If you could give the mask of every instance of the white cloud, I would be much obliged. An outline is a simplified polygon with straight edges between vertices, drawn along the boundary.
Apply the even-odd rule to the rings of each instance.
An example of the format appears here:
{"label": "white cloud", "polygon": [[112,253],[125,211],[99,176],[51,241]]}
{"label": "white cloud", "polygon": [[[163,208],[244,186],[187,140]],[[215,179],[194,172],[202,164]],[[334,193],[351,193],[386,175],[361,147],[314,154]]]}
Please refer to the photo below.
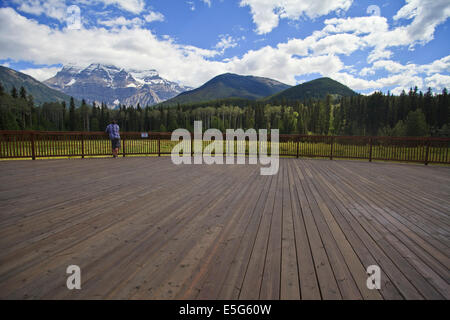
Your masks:
{"label": "white cloud", "polygon": [[334,33],[351,32],[357,34],[357,35],[370,34],[374,32],[387,32],[389,27],[386,18],[378,16],[367,16],[363,17],[336,18],[334,18],[325,20],[325,25],[323,31],[329,33]]}
{"label": "white cloud", "polygon": [[373,80],[369,80],[358,78],[354,76],[344,72],[332,72],[326,75],[346,85],[356,91],[361,90],[375,89],[380,88],[380,86],[378,82]]}
{"label": "white cloud", "polygon": [[116,18],[108,20],[98,20],[97,23],[101,25],[104,25],[110,27],[130,26],[137,26],[142,25],[143,21],[139,18],[127,19],[125,17],[121,16]]}
{"label": "white cloud", "polygon": [[329,35],[320,31],[312,33],[314,34],[303,39],[292,39],[285,43],[280,43],[277,47],[281,50],[293,55],[302,56],[316,55],[339,54],[348,55],[362,48],[366,45],[359,37],[353,34],[343,33],[339,34]]}
{"label": "white cloud", "polygon": [[209,6],[207,7],[211,7],[211,0],[202,0],[202,2],[203,2],[207,5]]}
{"label": "white cloud", "polygon": [[64,0],[15,0],[14,2],[19,3],[18,10],[26,13],[31,14],[38,16],[43,14],[49,17],[62,21],[66,18],[66,5]]}
{"label": "white cloud", "polygon": [[433,74],[444,72],[450,72],[450,55],[434,61],[428,64],[418,65],[411,63],[404,65],[398,62],[390,60],[379,60],[374,62],[371,67],[364,68],[360,71],[360,75],[371,75],[375,74],[376,70],[385,70],[392,74],[396,74],[406,72],[410,75],[424,74],[428,75]]}
{"label": "white cloud", "polygon": [[[39,16],[43,14],[47,16],[61,21],[65,20],[67,5],[65,0],[13,0],[16,4],[17,2],[19,11]],[[105,5],[110,5],[115,6],[121,9],[135,14],[139,14],[143,12],[145,8],[145,0],[76,0],[73,4],[83,5],[97,3],[102,3]]]}
{"label": "white cloud", "polygon": [[241,0],[240,7],[249,6],[252,14],[253,20],[257,27],[256,32],[259,34],[265,34],[271,32],[274,28],[278,26],[279,20],[284,18],[292,20],[297,20],[302,16],[306,16],[310,18],[314,18],[328,14],[331,12],[342,10],[346,11],[352,5],[352,0],[324,0],[320,1],[316,0],[304,0],[300,1],[296,0]]}
{"label": "white cloud", "polygon": [[368,55],[367,60],[367,62],[372,63],[377,60],[382,59],[387,59],[391,58],[392,54],[392,51],[384,49],[384,48],[377,47]]}
{"label": "white cloud", "polygon": [[394,20],[406,19],[413,20],[405,29],[408,36],[415,42],[426,43],[432,40],[436,26],[445,21],[450,15],[450,2],[447,0],[406,0],[407,4],[400,9],[394,17]]}
{"label": "white cloud", "polygon": [[259,76],[268,77],[290,84],[296,84],[295,75],[304,75],[318,73],[325,75],[337,72],[343,68],[344,66],[340,59],[334,55],[325,55],[300,58],[293,56],[284,50],[267,46],[255,51],[251,50],[245,54],[242,58],[232,58],[228,64],[229,68],[234,72],[244,74],[251,74]]}
{"label": "white cloud", "polygon": [[341,54],[348,55],[361,48],[365,46],[363,42],[357,35],[343,33],[343,34],[330,35],[319,40],[312,46],[312,49],[315,54]]}
{"label": "white cloud", "polygon": [[450,76],[446,75],[439,74],[435,74],[433,75],[425,78],[425,86],[433,88],[437,90],[442,90],[445,88],[449,89],[450,87]]}
{"label": "white cloud", "polygon": [[[444,74],[450,72],[450,55],[425,65],[404,64],[391,60],[393,53],[388,49],[392,46],[407,46],[417,40],[406,41],[408,25],[390,30],[386,18],[374,16],[355,18],[326,20],[324,28],[303,39],[292,39],[274,46],[268,46],[220,61],[212,61],[228,48],[236,47],[240,39],[227,34],[220,36],[215,48],[211,50],[178,43],[169,36],[158,37],[151,31],[144,29],[138,20],[121,17],[101,22],[102,25],[114,27],[110,29],[101,27],[83,28],[79,30],[55,29],[22,16],[10,8],[0,8],[0,23],[3,27],[0,37],[0,59],[10,59],[28,61],[38,64],[51,65],[72,62],[83,65],[96,61],[134,69],[156,68],[163,77],[191,86],[198,86],[218,74],[227,72],[268,77],[290,84],[296,84],[296,77],[316,73],[336,79],[356,90],[373,90],[394,87],[395,93],[416,85],[421,89],[429,85],[435,88],[448,84],[448,76]],[[345,65],[338,56],[351,54],[362,49],[371,49],[368,59],[370,65],[362,69],[359,74],[362,77],[375,74],[377,70],[387,70],[387,76],[383,78],[368,80],[355,76],[356,72],[350,67]],[[393,39],[395,34],[405,35],[405,38]],[[39,71],[31,70],[37,77]]]}
{"label": "white cloud", "polygon": [[19,70],[21,72],[27,74],[40,81],[43,81],[48,79],[54,76],[57,72],[61,70],[61,68],[59,67],[45,67],[43,68],[31,68]]}
{"label": "white cloud", "polygon": [[221,53],[224,53],[225,50],[229,48],[233,48],[237,46],[238,44],[236,39],[231,36],[227,34],[228,35],[221,35],[219,36],[220,40],[215,46],[215,48],[221,51]]}
{"label": "white cloud", "polygon": [[411,64],[407,65],[403,65],[397,62],[390,60],[381,60],[374,62],[372,69],[374,70],[378,69],[382,69],[386,70],[391,73],[398,74],[396,73],[404,72],[408,70],[412,71],[415,69],[415,65]]}
{"label": "white cloud", "polygon": [[154,12],[152,11],[144,17],[147,22],[162,21],[160,22],[164,21],[165,18],[163,14],[158,12]]}
{"label": "white cloud", "polygon": [[429,64],[424,65],[420,67],[419,68],[420,71],[424,72],[428,75],[435,73],[445,72],[449,72],[450,74],[450,55],[446,56]]}
{"label": "white cloud", "polygon": [[409,24],[390,29],[387,19],[379,16],[355,17],[344,19],[333,18],[325,21],[326,26],[323,31],[329,33],[337,33],[346,32],[355,34],[361,36],[361,40],[365,42],[367,46],[375,48],[369,55],[367,60],[370,63],[380,59],[388,59],[392,56],[392,52],[386,48],[392,47],[407,46],[413,51],[415,45],[419,44],[424,45],[433,39],[436,27],[450,17],[450,2],[447,0],[407,0],[407,4],[400,9],[394,17],[394,21],[402,19],[412,20]]}
{"label": "white cloud", "polygon": [[105,4],[106,5],[112,5],[117,6],[122,9],[135,14],[138,14],[144,11],[145,5],[145,1],[143,0],[94,0],[94,2],[100,2]]}
{"label": "white cloud", "polygon": [[74,62],[81,65],[86,65],[94,61],[113,64],[126,68],[143,69],[154,68],[158,70],[163,77],[192,86],[198,85],[218,74],[227,71],[225,64],[207,59],[219,55],[218,51],[199,48],[194,46],[178,44],[171,39],[160,39],[150,31],[142,28],[120,28],[108,29],[96,27],[88,29],[72,30],[65,29],[58,30],[21,16],[11,8],[0,8],[0,23],[3,27],[0,36],[0,60],[12,58],[17,61],[28,61],[38,64],[45,64],[50,65]]}
{"label": "white cloud", "polygon": [[195,3],[192,1],[186,1],[186,2],[189,6],[191,11],[195,11],[196,7],[195,9]]}

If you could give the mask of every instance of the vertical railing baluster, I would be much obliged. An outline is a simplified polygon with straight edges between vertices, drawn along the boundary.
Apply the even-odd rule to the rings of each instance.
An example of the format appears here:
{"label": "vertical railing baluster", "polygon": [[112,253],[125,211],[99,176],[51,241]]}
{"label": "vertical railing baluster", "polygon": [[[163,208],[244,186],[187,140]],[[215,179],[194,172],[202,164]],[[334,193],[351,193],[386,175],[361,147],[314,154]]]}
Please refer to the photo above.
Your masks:
{"label": "vertical railing baluster", "polygon": [[84,134],[82,131],[81,136],[81,154],[83,160],[85,156],[85,145],[84,138]]}
{"label": "vertical railing baluster", "polygon": [[331,136],[331,145],[330,156],[330,160],[333,160],[333,156],[334,142],[334,136]]}
{"label": "vertical railing baluster", "polygon": [[428,165],[429,159],[428,159],[429,157],[429,153],[430,141],[428,138],[426,141],[425,161],[425,165]]}
{"label": "vertical railing baluster", "polygon": [[159,134],[158,137],[158,157],[162,156],[161,155],[161,134]]}
{"label": "vertical railing baluster", "polygon": [[32,131],[31,136],[31,146],[32,156],[32,160],[36,160],[35,145],[35,135]]}
{"label": "vertical railing baluster", "polygon": [[123,153],[123,157],[127,156],[126,155],[126,138],[124,134],[122,139],[123,145],[123,150],[122,148]]}

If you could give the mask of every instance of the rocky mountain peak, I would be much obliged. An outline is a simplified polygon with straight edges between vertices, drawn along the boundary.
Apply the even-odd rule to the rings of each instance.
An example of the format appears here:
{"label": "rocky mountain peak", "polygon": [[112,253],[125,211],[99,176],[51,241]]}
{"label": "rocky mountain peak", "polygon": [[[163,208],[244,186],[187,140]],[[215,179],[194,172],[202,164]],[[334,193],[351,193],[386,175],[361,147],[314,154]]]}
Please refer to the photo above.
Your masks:
{"label": "rocky mountain peak", "polygon": [[92,63],[86,67],[81,67],[74,64],[65,65],[55,76],[45,81],[45,84],[54,89],[61,91],[78,99],[85,99],[88,103],[97,102],[97,103],[104,102],[111,107],[116,107],[119,103],[123,104],[136,106],[138,102],[142,106],[155,104],[169,99],[191,88],[185,87],[160,77],[158,71],[154,69],[148,69],[142,70],[132,69],[128,70],[112,65],[97,63]]}

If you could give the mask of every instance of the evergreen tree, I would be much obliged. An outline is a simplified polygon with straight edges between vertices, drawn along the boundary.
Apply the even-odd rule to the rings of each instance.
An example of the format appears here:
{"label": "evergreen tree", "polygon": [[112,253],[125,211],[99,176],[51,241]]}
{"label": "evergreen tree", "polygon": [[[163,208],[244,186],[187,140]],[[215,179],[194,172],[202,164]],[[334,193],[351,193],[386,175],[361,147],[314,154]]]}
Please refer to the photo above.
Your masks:
{"label": "evergreen tree", "polygon": [[35,110],[34,99],[32,95],[30,94],[29,94],[27,99],[29,108],[29,119],[30,129],[33,129],[33,118],[35,114]]}
{"label": "evergreen tree", "polygon": [[425,136],[428,134],[428,130],[425,118],[425,116],[421,110],[417,108],[417,110],[409,112],[406,121],[405,126],[406,124],[406,130],[405,132],[407,136]]}
{"label": "evergreen tree", "polygon": [[60,130],[65,130],[65,126],[66,112],[66,102],[64,101],[62,101],[61,106],[61,113],[62,113],[60,126]]}
{"label": "evergreen tree", "polygon": [[406,135],[406,127],[403,121],[404,120],[399,120],[395,126],[392,131],[392,136],[399,136],[401,137]]}
{"label": "evergreen tree", "polygon": [[81,122],[82,122],[80,128],[83,131],[90,131],[89,120],[89,109],[85,100],[86,99],[82,99],[81,108],[80,106]]}
{"label": "evergreen tree", "polygon": [[19,94],[22,99],[26,100],[27,96],[26,90],[22,85],[20,88],[20,94]]}
{"label": "evergreen tree", "polygon": [[441,95],[439,96],[438,101],[438,107],[437,114],[438,120],[437,124],[440,129],[444,124],[446,124],[450,123],[449,115],[449,107],[450,101],[447,90],[448,89],[444,88]]}
{"label": "evergreen tree", "polygon": [[177,123],[176,118],[172,111],[169,111],[167,116],[168,120],[168,125],[167,129],[170,133],[178,128],[178,124]]}
{"label": "evergreen tree", "polygon": [[14,85],[11,90],[11,96],[14,98],[18,98],[18,93],[16,88],[15,87]]}
{"label": "evergreen tree", "polygon": [[76,121],[75,107],[74,98],[72,97],[70,98],[69,115],[69,127],[70,131],[75,131],[76,129],[77,124]]}

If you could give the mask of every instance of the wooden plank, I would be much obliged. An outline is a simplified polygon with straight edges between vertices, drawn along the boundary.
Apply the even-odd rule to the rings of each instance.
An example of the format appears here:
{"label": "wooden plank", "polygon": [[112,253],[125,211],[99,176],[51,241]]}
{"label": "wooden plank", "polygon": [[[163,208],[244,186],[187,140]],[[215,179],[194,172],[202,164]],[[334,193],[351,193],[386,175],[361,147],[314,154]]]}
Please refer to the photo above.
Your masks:
{"label": "wooden plank", "polygon": [[[333,237],[344,259],[352,277],[361,294],[364,299],[381,299],[381,295],[375,290],[368,290],[366,283],[367,278],[366,267],[361,262],[358,257],[343,231],[342,227],[338,224],[331,211],[335,205],[331,202],[325,200],[327,199],[320,194],[325,194],[327,190],[323,190],[317,187],[317,173],[314,171],[314,180],[312,180],[311,189],[314,196],[318,201],[319,207],[323,214],[325,222],[326,222]],[[306,165],[312,172],[313,168],[308,164]]]}
{"label": "wooden plank", "polygon": [[[94,251],[94,255],[87,258],[91,259],[95,257],[102,262],[99,265],[93,262],[94,268],[99,268],[100,270],[104,270],[110,260],[113,259],[121,261],[125,261],[118,251],[117,247],[113,245],[119,245],[124,252],[129,252],[129,247],[136,246],[132,237],[125,232],[122,236],[115,236],[115,231],[121,228],[126,230],[129,225],[136,227],[136,225],[145,230],[142,231],[148,233],[147,229],[149,225],[155,231],[149,234],[149,236],[155,233],[160,236],[163,232],[164,221],[171,221],[170,216],[167,216],[164,209],[172,211],[176,208],[182,211],[183,207],[179,204],[190,204],[185,200],[189,199],[189,195],[186,199],[180,201],[180,203],[171,203],[172,209],[170,206],[166,208],[162,207],[159,212],[160,217],[156,219],[161,225],[155,225],[155,220],[152,216],[142,215],[141,214],[140,219],[153,219],[149,222],[141,221],[131,221],[128,219],[120,219],[116,220],[117,214],[110,215],[109,220],[115,221],[115,224],[109,225],[107,223],[106,228],[101,228],[100,232],[96,232],[94,237],[89,237],[85,240],[75,242],[75,248],[70,248],[69,250],[83,251],[91,247],[91,244],[106,243],[107,245],[101,248],[106,251],[103,255],[99,254],[98,249]],[[144,194],[140,202],[135,200],[132,208],[128,204],[124,204],[129,214],[136,215],[142,212],[142,206],[148,202]],[[33,268],[39,271],[45,269],[43,265],[38,265]],[[117,255],[110,256],[109,252],[117,252]],[[143,240],[137,232],[136,237],[142,241]],[[107,236],[108,234],[112,234],[114,241]],[[87,281],[87,285],[89,288],[89,277],[85,277]],[[62,256],[58,259],[66,259],[67,257]],[[123,213],[119,212],[119,217],[123,216]],[[118,261],[115,261],[110,265],[114,265]],[[88,271],[90,270],[89,263],[87,266]],[[79,236],[81,234],[78,232],[75,237]],[[51,260],[44,263],[50,264]],[[193,199],[191,194],[190,199]],[[82,239],[84,238],[81,233]],[[87,288],[84,289],[88,292]]]}
{"label": "wooden plank", "polygon": [[[344,161],[280,159],[280,171],[276,176],[264,177],[259,175],[259,166],[223,166],[211,165],[174,166],[168,157],[137,158],[129,157],[120,160],[108,159],[16,161],[0,161],[1,186],[0,192],[0,298],[90,299],[95,298],[134,299],[177,299],[182,298],[205,299],[379,299],[449,299],[450,197],[450,170],[442,167]],[[378,292],[365,289],[365,268],[372,264],[378,264],[382,271],[382,288]],[[82,269],[82,291],[67,291],[65,269],[70,264],[80,265]]]}
{"label": "wooden plank", "polygon": [[280,299],[280,294],[281,258],[282,214],[282,188],[280,187],[282,184],[282,171],[284,170],[284,166],[280,166],[277,176],[277,184],[279,187],[277,188],[274,200],[274,209],[268,241],[267,253],[266,256],[263,277],[260,292],[260,299]]}
{"label": "wooden plank", "polygon": [[288,172],[289,168],[288,164],[290,161],[288,160],[283,163],[283,174],[281,192],[282,190],[282,237],[281,272],[280,299],[285,300],[296,300],[300,299],[299,274],[298,267],[297,254],[293,221],[293,213],[289,188],[289,183]]}
{"label": "wooden plank", "polygon": [[259,298],[259,296],[263,278],[265,261],[267,253],[269,235],[274,206],[274,200],[277,188],[277,177],[272,177],[267,199],[262,215],[261,221],[250,259],[247,268],[246,273],[239,297],[243,299],[254,300]]}
{"label": "wooden plank", "polygon": [[[316,270],[316,273],[320,289],[322,299],[332,299],[334,300],[342,298],[341,294],[326,252],[320,234],[313,217],[312,209],[306,196],[305,185],[306,183],[304,175],[297,164],[295,167],[297,176],[295,177],[301,182],[297,184],[297,195],[299,199],[301,211],[302,211],[306,229]],[[303,162],[302,159],[299,164]]]}
{"label": "wooden plank", "polygon": [[331,210],[335,218],[343,229],[348,240],[357,253],[363,264],[367,267],[371,265],[380,265],[384,273],[381,279],[381,287],[380,291],[385,299],[401,299],[402,297],[399,292],[391,281],[390,277],[398,278],[403,277],[401,273],[390,260],[381,250],[378,245],[362,227],[357,220],[353,218],[349,208],[351,205],[333,185],[338,183],[332,177],[323,177],[330,172],[329,170],[317,172],[318,181],[329,189],[321,194],[325,197],[329,197],[331,202],[333,203],[337,210]]}
{"label": "wooden plank", "polygon": [[[210,227],[221,226],[221,233],[216,237],[215,241],[209,244],[209,248],[202,259],[198,261],[198,263],[190,277],[188,282],[181,283],[179,291],[175,296],[176,297],[182,296],[190,299],[195,298],[199,295],[205,293],[202,291],[206,288],[201,286],[200,282],[205,279],[203,277],[210,268],[211,261],[218,251],[218,249],[233,227],[236,226],[236,221],[241,221],[240,210],[235,211],[230,208],[237,208],[233,205],[240,203],[244,197],[249,196],[251,197],[253,193],[258,193],[256,189],[249,188],[249,185],[240,183],[239,180],[234,188],[231,188],[229,197],[223,199],[216,208],[218,212],[223,212],[220,216],[220,221],[214,222],[213,220]],[[220,289],[220,280],[216,278],[214,294],[217,294]],[[254,181],[258,178],[257,174],[253,172],[251,179],[245,179],[245,176],[241,177],[243,180]],[[206,296],[205,299],[212,299],[214,296]],[[224,265],[229,267],[229,264]],[[237,187],[241,185],[242,188]]]}
{"label": "wooden plank", "polygon": [[[255,203],[251,202],[252,204],[249,208],[248,214],[250,214],[251,218],[241,238],[239,239],[240,245],[232,261],[223,285],[217,298],[220,299],[241,299],[240,294],[250,257],[252,253],[258,230],[261,222],[263,209],[267,200],[267,193],[269,189],[271,180],[266,176],[261,176],[260,183],[263,187],[263,190],[258,192],[259,196]],[[241,201],[247,201],[245,198]],[[245,214],[244,210],[241,214]]]}
{"label": "wooden plank", "polygon": [[[225,202],[226,207],[225,212],[232,217],[228,218],[223,231],[219,238],[212,247],[206,260],[197,269],[194,273],[193,279],[181,292],[181,298],[214,299],[218,297],[226,277],[232,261],[241,242],[242,237],[249,222],[251,215],[242,214],[242,212],[248,212],[249,208],[256,200],[259,195],[260,189],[257,187],[251,188],[247,185],[239,192],[233,196],[231,200]],[[252,184],[255,184],[257,176],[253,176]],[[246,197],[249,201],[243,201]]]}
{"label": "wooden plank", "polygon": [[312,184],[313,176],[308,167],[304,166],[305,174],[305,192],[312,210],[314,219],[320,234],[338,285],[343,299],[361,299],[362,297],[342,254],[326,222],[322,211],[326,206],[315,191]]}
{"label": "wooden plank", "polygon": [[[355,187],[355,181],[347,181],[345,177],[340,178],[344,182],[341,186],[349,195],[358,201],[355,204],[356,209],[364,215],[369,222],[368,228],[373,230],[375,229],[382,233],[377,240],[382,246],[382,247],[396,263],[407,278],[413,283],[419,285],[421,294],[425,294],[426,297],[442,298],[433,287],[431,287],[421,274],[410,265],[405,258],[401,256],[401,255],[389,241],[389,237],[386,237],[391,233],[388,228],[390,227],[388,222],[379,216],[384,214],[384,212],[370,205],[370,200],[361,191],[362,186]],[[404,284],[399,289],[405,290],[403,294],[410,298],[414,296],[417,300],[421,297],[415,289]],[[378,232],[376,231],[367,231],[373,234]]]}
{"label": "wooden plank", "polygon": [[297,253],[298,267],[300,288],[301,298],[307,300],[320,299],[320,290],[315,269],[309,241],[306,230],[299,202],[296,194],[297,190],[296,188],[297,180],[295,178],[295,170],[293,162],[289,162],[288,168],[289,176],[289,186],[292,202],[293,220],[293,224],[295,236],[295,242]]}

